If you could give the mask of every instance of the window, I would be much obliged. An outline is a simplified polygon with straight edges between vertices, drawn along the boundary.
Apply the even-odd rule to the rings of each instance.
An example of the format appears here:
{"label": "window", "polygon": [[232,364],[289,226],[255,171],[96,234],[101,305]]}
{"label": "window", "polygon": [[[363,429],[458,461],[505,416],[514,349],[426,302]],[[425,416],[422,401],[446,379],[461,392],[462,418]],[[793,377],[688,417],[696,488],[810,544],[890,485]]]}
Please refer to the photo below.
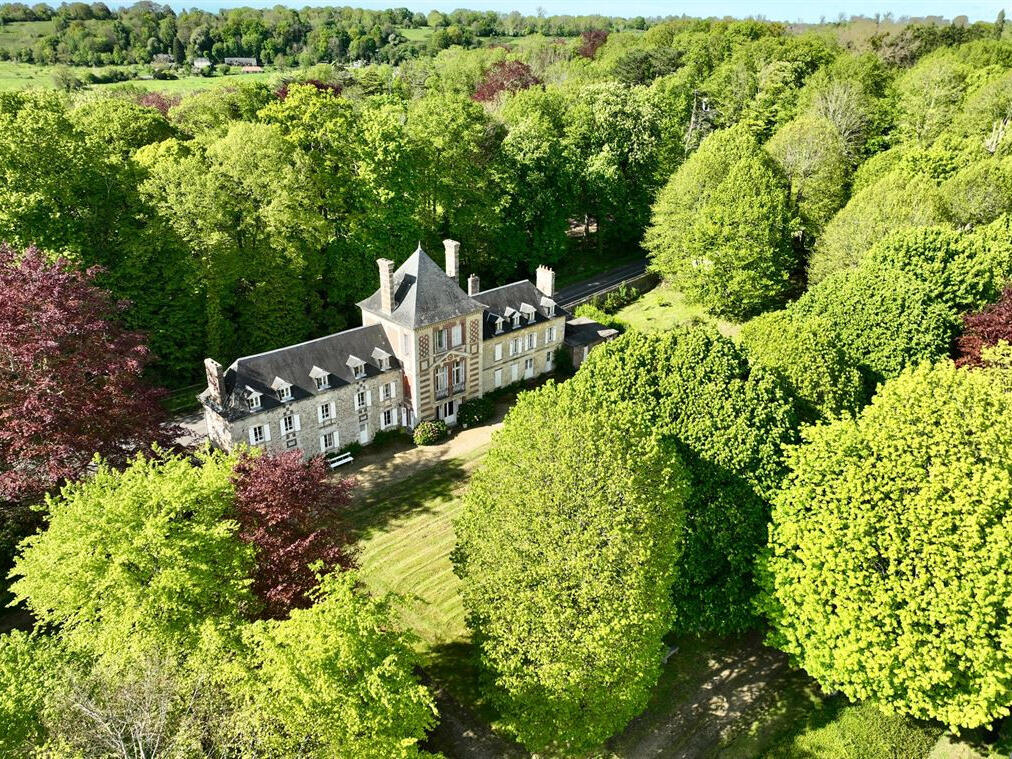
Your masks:
{"label": "window", "polygon": [[332,411],[331,402],[320,404],[318,412],[318,419],[320,423],[324,423],[329,422],[332,418]]}
{"label": "window", "polygon": [[451,345],[455,347],[461,345],[463,341],[462,333],[463,335],[462,325],[457,324],[452,326],[451,337]]}
{"label": "window", "polygon": [[381,356],[379,360],[379,366],[382,371],[386,371],[390,368],[389,360],[389,356]]}
{"label": "window", "polygon": [[436,388],[437,392],[446,392],[448,385],[448,369],[445,365],[437,369],[436,374]]}
{"label": "window", "polygon": [[503,343],[499,343],[495,344],[494,349],[494,360],[497,361],[501,360],[503,356]]}
{"label": "window", "polygon": [[548,315],[550,317],[555,317],[555,303],[550,301],[546,306]]}
{"label": "window", "polygon": [[447,331],[444,327],[435,331],[435,350],[438,352],[447,350]]}
{"label": "window", "polygon": [[501,317],[497,317],[496,322],[495,333],[498,334],[502,333],[503,329],[504,319]]}
{"label": "window", "polygon": [[522,338],[517,337],[510,340],[510,348],[509,355],[512,356],[518,354],[522,352]]}
{"label": "window", "polygon": [[329,374],[324,376],[318,377],[315,378],[316,388],[317,390],[321,390],[325,389],[329,387]]}
{"label": "window", "polygon": [[546,370],[550,370],[552,367],[554,359],[554,351],[547,351],[545,357],[545,364]]}
{"label": "window", "polygon": [[514,362],[511,366],[511,382],[516,382],[519,378],[519,364]]}
{"label": "window", "polygon": [[356,410],[361,410],[366,408],[368,399],[367,396],[367,391],[363,390],[357,392],[355,406]]}
{"label": "window", "polygon": [[353,373],[355,378],[358,379],[364,378],[366,374],[366,369],[364,363],[362,364],[358,364],[354,366]]}
{"label": "window", "polygon": [[534,375],[534,358],[529,358],[525,360],[524,370],[524,374],[525,378],[532,378]]}
{"label": "window", "polygon": [[545,331],[545,342],[548,343],[554,342],[556,338],[556,328],[553,326],[549,326]]}
{"label": "window", "polygon": [[266,438],[264,425],[263,425],[250,428],[250,439],[252,444],[257,444],[265,442]]}
{"label": "window", "polygon": [[386,428],[394,424],[394,413],[392,409],[387,409],[383,411],[382,418],[382,428]]}
{"label": "window", "polygon": [[533,310],[532,309],[529,313],[528,318],[528,322],[529,324],[533,324],[535,320],[536,314],[537,313]]}
{"label": "window", "polygon": [[294,416],[289,415],[282,418],[282,430],[284,434],[290,433],[295,431],[295,427]]}
{"label": "window", "polygon": [[390,382],[382,385],[381,396],[382,400],[390,400],[393,395],[393,391],[394,383]]}
{"label": "window", "polygon": [[497,389],[502,386],[502,368],[498,368],[494,370],[494,385]]}
{"label": "window", "polygon": [[280,401],[285,402],[292,400],[292,387],[289,385],[279,387],[278,392],[278,396]]}
{"label": "window", "polygon": [[257,410],[261,408],[261,396],[258,392],[257,394],[250,395],[247,400],[247,404],[248,408],[252,411]]}
{"label": "window", "polygon": [[452,371],[453,383],[455,390],[463,389],[464,381],[464,363],[463,359],[458,361],[454,362]]}
{"label": "window", "polygon": [[323,435],[320,439],[320,448],[321,452],[325,452],[334,448],[337,446],[337,442],[336,433],[331,432]]}
{"label": "window", "polygon": [[513,328],[518,328],[520,325],[520,320],[521,316],[520,313],[515,313],[512,318],[512,324]]}
{"label": "window", "polygon": [[401,335],[401,345],[402,353],[406,358],[410,357],[411,341],[410,334],[405,333]]}
{"label": "window", "polygon": [[526,336],[526,350],[533,350],[536,346],[536,333],[532,332]]}

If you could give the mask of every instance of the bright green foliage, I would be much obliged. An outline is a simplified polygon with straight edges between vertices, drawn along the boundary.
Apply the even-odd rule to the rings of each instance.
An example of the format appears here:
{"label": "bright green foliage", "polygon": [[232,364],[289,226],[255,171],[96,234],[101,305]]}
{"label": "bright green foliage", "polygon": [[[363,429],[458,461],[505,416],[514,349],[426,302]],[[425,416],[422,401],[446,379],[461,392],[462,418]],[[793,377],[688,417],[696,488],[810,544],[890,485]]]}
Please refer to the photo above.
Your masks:
{"label": "bright green foliage", "polygon": [[669,180],[654,204],[652,224],[644,242],[653,255],[653,266],[694,301],[716,314],[741,319],[769,308],[784,298],[796,259],[789,240],[788,184],[779,168],[744,128],[738,127],[710,135]]}
{"label": "bright green foliage", "polygon": [[463,600],[478,649],[484,688],[504,727],[532,750],[577,754],[599,745],[644,708],[660,673],[664,637],[672,622],[671,585],[682,527],[686,477],[678,457],[655,437],[627,404],[601,404],[594,395],[572,381],[521,394],[472,482],[455,529],[458,541],[453,558],[456,572],[463,580]]}
{"label": "bright green foliage", "polygon": [[198,453],[198,467],[184,457],[138,458],[121,473],[101,463],[93,477],[66,486],[59,496],[48,498],[49,529],[26,540],[14,568],[12,591],[43,624],[60,624],[63,634],[99,650],[148,634],[185,639],[206,619],[233,620],[250,610],[252,599],[248,588],[253,552],[236,539],[236,524],[227,518],[234,497],[230,477],[234,458],[218,453]]}
{"label": "bright green foliage", "polygon": [[448,435],[448,429],[445,423],[441,420],[430,421],[430,419],[419,423],[415,428],[413,435],[413,439],[416,445],[422,446],[429,445],[433,445],[442,441]]}
{"label": "bright green foliage", "polygon": [[7,757],[22,756],[26,746],[38,744],[45,735],[40,718],[47,694],[58,685],[59,669],[65,654],[52,638],[40,635],[31,635],[15,630],[0,636],[0,693],[4,694],[0,702],[0,755]]}
{"label": "bright green foliage", "polygon": [[676,438],[689,471],[692,485],[686,505],[686,527],[675,580],[676,629],[686,632],[740,632],[755,623],[752,602],[756,589],[753,578],[754,559],[765,543],[769,508],[765,500],[778,486],[783,473],[783,446],[794,441],[796,424],[791,402],[769,372],[750,371],[744,357],[732,342],[704,329],[680,330],[648,335],[632,332],[593,351],[572,381],[605,403],[633,403],[643,426]]}
{"label": "bright green foliage", "polygon": [[846,206],[828,223],[810,259],[808,270],[809,281],[815,285],[834,272],[855,266],[869,248],[885,234],[901,226],[927,226],[944,222],[935,182],[919,177],[909,177],[895,171],[853,196]]}
{"label": "bright green foliage", "polygon": [[909,371],[887,384],[858,418],[810,428],[791,459],[792,472],[774,507],[765,605],[773,627],[772,642],[792,655],[827,691],[840,690],[851,699],[879,701],[885,708],[956,727],[976,727],[1008,714],[1012,696],[1012,626],[1010,620],[1012,533],[1007,517],[1012,497],[1012,395],[1005,370],[961,370],[946,362]]}
{"label": "bright green foliage", "polygon": [[747,323],[741,332],[741,342],[751,366],[760,367],[777,375],[796,399],[799,415],[803,421],[812,422],[855,412],[861,405],[863,390],[861,375],[838,342],[829,321],[820,317],[794,319],[790,311],[778,311],[759,316]]}
{"label": "bright green foliage", "polygon": [[932,297],[944,303],[957,313],[975,310],[998,299],[1005,283],[1004,262],[998,259],[996,250],[981,236],[953,230],[946,227],[925,227],[898,230],[884,238],[867,253],[867,261],[902,270],[912,275],[927,287]]}
{"label": "bright green foliage", "polygon": [[371,597],[357,587],[358,579],[353,571],[324,576],[317,590],[313,607],[293,611],[288,620],[258,623],[247,632],[247,642],[250,647],[248,667],[233,684],[233,696],[240,705],[235,731],[255,736],[253,755],[380,759],[424,756],[417,745],[435,724],[435,706],[429,691],[417,681],[413,669],[418,664],[408,636],[397,631],[389,602]]}
{"label": "bright green foliage", "polygon": [[815,238],[828,221],[846,202],[850,164],[847,154],[847,145],[832,122],[822,116],[807,116],[793,120],[777,132],[765,147],[778,163],[790,182],[792,201],[797,208],[807,233]]}
{"label": "bright green foliage", "polygon": [[74,125],[91,139],[108,146],[124,157],[142,146],[166,139],[174,135],[174,129],[163,115],[156,109],[139,105],[121,98],[103,98],[85,102],[70,112],[69,116]]}
{"label": "bright green foliage", "polygon": [[965,91],[967,77],[970,72],[966,66],[953,61],[931,57],[921,62],[898,80],[897,85],[899,97],[899,128],[906,138],[926,144],[935,138],[949,125],[961,102]]}
{"label": "bright green foliage", "polygon": [[987,160],[972,164],[956,173],[941,185],[941,195],[949,220],[958,225],[977,225],[990,223],[1000,216],[1012,211],[1012,159],[1008,158],[1000,161]]}
{"label": "bright green foliage", "polygon": [[836,273],[811,289],[790,308],[794,315],[803,319],[821,317],[829,326],[838,345],[862,373],[866,390],[869,394],[880,381],[897,376],[905,367],[924,361],[932,361],[947,355],[958,324],[957,316],[943,304],[935,300],[930,287],[904,271],[869,262],[857,268]]}

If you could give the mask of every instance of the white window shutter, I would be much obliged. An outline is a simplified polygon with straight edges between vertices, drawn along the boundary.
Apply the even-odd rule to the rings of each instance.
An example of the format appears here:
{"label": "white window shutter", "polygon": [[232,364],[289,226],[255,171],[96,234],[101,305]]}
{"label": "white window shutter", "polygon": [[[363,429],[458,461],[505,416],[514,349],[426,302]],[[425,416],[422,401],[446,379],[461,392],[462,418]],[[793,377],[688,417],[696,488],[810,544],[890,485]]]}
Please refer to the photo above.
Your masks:
{"label": "white window shutter", "polygon": [[366,407],[370,407],[372,403],[371,393],[371,389],[367,390],[366,397]]}
{"label": "white window shutter", "polygon": [[271,427],[269,423],[264,425],[265,433],[265,441],[268,442],[271,440]]}
{"label": "white window shutter", "polygon": [[321,453],[326,451],[325,441],[325,437],[324,436],[320,436],[319,441],[320,449]]}
{"label": "white window shutter", "polygon": [[254,428],[252,427],[248,429],[248,433],[249,441],[251,445],[255,443],[254,434]]}
{"label": "white window shutter", "polygon": [[336,413],[336,404],[333,400],[329,402],[330,410],[330,419],[335,419]]}
{"label": "white window shutter", "polygon": [[301,422],[299,414],[294,414],[294,431],[299,432],[301,429]]}

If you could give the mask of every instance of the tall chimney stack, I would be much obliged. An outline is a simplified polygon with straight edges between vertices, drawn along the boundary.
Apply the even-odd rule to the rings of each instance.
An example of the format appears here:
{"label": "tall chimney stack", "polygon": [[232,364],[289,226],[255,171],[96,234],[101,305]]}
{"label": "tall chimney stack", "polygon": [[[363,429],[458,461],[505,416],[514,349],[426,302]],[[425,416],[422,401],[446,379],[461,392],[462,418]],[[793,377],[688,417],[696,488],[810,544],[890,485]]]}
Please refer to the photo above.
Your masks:
{"label": "tall chimney stack", "polygon": [[550,268],[542,265],[537,268],[536,275],[536,285],[537,289],[549,297],[555,297],[555,272]]}
{"label": "tall chimney stack", "polygon": [[480,290],[480,284],[478,275],[472,273],[468,278],[467,282],[468,286],[468,296],[476,296]]}
{"label": "tall chimney stack", "polygon": [[208,392],[207,397],[221,409],[223,402],[224,375],[222,365],[211,358],[205,358],[204,362],[206,375],[208,384]]}
{"label": "tall chimney stack", "polygon": [[394,306],[393,299],[393,284],[394,262],[389,259],[384,258],[377,260],[379,270],[381,305],[381,311],[385,314],[391,314]]}
{"label": "tall chimney stack", "polygon": [[451,239],[447,239],[443,241],[445,250],[445,269],[447,276],[456,281],[459,274],[459,255],[460,243]]}

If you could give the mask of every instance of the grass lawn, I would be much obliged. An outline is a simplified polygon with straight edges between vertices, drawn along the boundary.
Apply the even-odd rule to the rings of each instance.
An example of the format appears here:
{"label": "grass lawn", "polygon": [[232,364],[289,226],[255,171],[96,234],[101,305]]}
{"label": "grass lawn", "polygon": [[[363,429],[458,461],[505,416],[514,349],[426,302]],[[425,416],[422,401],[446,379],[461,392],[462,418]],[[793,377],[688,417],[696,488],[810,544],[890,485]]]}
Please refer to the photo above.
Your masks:
{"label": "grass lawn", "polygon": [[435,30],[431,27],[422,27],[418,28],[398,28],[397,32],[410,41],[425,41],[432,35]]}
{"label": "grass lawn", "polygon": [[[251,74],[235,74],[211,77],[187,76],[174,80],[135,79],[123,82],[90,85],[90,89],[98,89],[126,84],[148,91],[169,94],[183,94],[235,85],[241,81],[271,80],[279,76],[278,72],[264,72]],[[53,74],[56,67],[6,61],[0,61],[0,90],[14,90],[34,88],[54,88]],[[84,67],[71,67],[71,71],[80,77],[90,69]]]}
{"label": "grass lawn", "polygon": [[45,21],[11,22],[0,26],[0,49],[15,51],[25,48],[32,48],[38,40],[54,32],[56,23],[50,20]]}
{"label": "grass lawn", "polygon": [[664,283],[646,293],[635,302],[617,312],[614,316],[637,330],[648,332],[669,329],[675,326],[701,322],[711,324],[727,337],[737,337],[742,325],[736,323],[716,318],[706,313],[701,307],[688,304],[682,294],[667,284]]}

